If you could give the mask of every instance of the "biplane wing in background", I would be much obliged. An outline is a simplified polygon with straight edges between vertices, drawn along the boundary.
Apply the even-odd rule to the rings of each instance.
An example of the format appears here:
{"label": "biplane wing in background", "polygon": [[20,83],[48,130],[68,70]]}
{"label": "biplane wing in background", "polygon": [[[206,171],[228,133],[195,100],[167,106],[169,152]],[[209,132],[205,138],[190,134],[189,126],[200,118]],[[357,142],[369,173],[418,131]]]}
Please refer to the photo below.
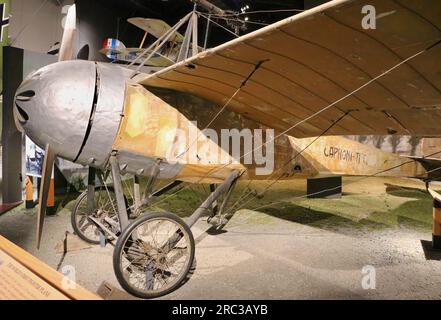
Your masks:
{"label": "biplane wing in background", "polygon": [[390,134],[441,136],[441,65],[438,60],[441,55],[441,2],[433,1],[387,0],[374,0],[369,2],[376,10],[376,29],[364,29],[361,22],[365,16],[361,9],[368,3],[360,0],[336,0],[281,21],[202,53],[151,75],[139,75],[134,79],[144,86],[166,88],[193,94],[223,106],[259,62],[264,63],[247,84],[234,98],[229,105],[230,109],[260,123],[297,137],[310,137],[319,135],[336,120],[348,113],[342,120],[325,134],[330,135],[386,135]]}
{"label": "biplane wing in background", "polygon": [[[143,30],[147,33],[153,36],[158,39],[165,35],[172,27],[164,21],[159,19],[139,18],[131,18],[126,20],[133,25]],[[170,38],[171,43],[172,42],[182,43],[184,39],[184,36],[178,32],[174,32],[176,33]]]}

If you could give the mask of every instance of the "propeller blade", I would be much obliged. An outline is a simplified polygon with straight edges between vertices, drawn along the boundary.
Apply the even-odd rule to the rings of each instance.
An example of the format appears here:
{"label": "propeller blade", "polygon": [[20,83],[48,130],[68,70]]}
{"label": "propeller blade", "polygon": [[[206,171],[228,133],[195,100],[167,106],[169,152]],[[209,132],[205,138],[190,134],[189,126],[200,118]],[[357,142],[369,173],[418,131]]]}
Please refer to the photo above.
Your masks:
{"label": "propeller blade", "polygon": [[62,61],[71,60],[75,59],[75,52],[74,54],[75,49],[76,27],[76,21],[77,17],[76,12],[76,5],[72,5],[69,9],[67,14],[65,26],[62,41],[60,47],[59,56],[58,61]]}
{"label": "propeller blade", "polygon": [[40,247],[43,228],[46,211],[50,182],[52,174],[52,170],[54,163],[55,158],[55,154],[48,143],[45,148],[45,155],[43,165],[41,183],[39,197],[39,205],[37,219],[37,248],[39,249]]}

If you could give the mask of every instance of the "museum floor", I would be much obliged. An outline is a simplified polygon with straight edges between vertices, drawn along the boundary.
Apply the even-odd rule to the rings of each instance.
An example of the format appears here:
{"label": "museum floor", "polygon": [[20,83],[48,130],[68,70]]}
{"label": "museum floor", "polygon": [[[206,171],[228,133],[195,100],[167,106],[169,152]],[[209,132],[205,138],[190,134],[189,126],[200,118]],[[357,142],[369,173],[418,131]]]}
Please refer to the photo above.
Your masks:
{"label": "museum floor", "polygon": [[[237,212],[221,234],[211,235],[205,232],[210,226],[204,221],[199,221],[194,230],[196,242],[196,269],[187,283],[163,299],[334,299],[395,299],[441,299],[441,253],[426,249],[431,239],[432,201],[424,190],[424,184],[413,180],[381,178],[369,178],[360,181],[356,178],[344,178],[345,197],[338,200],[317,200],[295,199],[296,195],[304,193],[305,181],[279,182],[267,197],[251,204],[250,209],[278,200],[284,201],[255,211],[244,209]],[[112,267],[112,247],[92,247],[70,252],[63,256],[59,249],[67,231],[71,231],[69,216],[72,202],[59,211],[58,216],[47,218],[41,251],[36,251],[34,243],[35,210],[16,209],[0,218],[0,233],[54,267],[62,270],[63,266],[70,265],[75,267],[77,282],[95,292],[104,281],[119,288]],[[374,266],[376,271],[376,289],[366,290],[362,288],[362,268],[368,265]],[[177,200],[170,206],[181,207],[183,202],[192,200],[190,194]],[[124,294],[112,297],[129,297]]]}

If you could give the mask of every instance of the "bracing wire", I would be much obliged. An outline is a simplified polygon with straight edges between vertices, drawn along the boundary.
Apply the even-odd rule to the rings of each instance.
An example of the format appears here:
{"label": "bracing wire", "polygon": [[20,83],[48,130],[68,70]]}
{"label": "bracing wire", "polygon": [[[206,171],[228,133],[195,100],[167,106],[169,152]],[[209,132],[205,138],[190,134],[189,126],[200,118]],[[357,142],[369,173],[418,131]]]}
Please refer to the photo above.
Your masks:
{"label": "bracing wire", "polygon": [[[346,186],[362,181],[369,178],[375,177],[379,175],[396,169],[407,164],[415,162],[417,160],[411,159],[400,164],[392,167],[370,175],[364,176],[357,180],[347,183]],[[290,199],[291,200],[301,199],[313,196],[332,191],[338,190],[341,186],[330,188],[316,192],[295,197]],[[268,207],[273,205],[283,203],[287,201],[277,201],[272,203],[257,207],[252,209],[254,211]],[[441,166],[438,167],[425,172],[428,174],[441,170]],[[428,155],[423,156],[423,158],[431,157],[437,154],[441,154],[441,150]]]}
{"label": "bracing wire", "polygon": [[388,74],[402,65],[412,60],[431,49],[441,43],[441,40],[438,40],[437,42],[426,48],[413,55],[398,63],[393,66],[354,90],[350,92],[341,98],[337,100],[304,119],[299,121],[295,124],[260,146],[243,155],[241,159],[255,151],[261,149],[265,145],[274,141],[278,138],[286,134],[293,129],[306,122],[314,118],[324,112],[333,107],[342,101],[353,95]]}
{"label": "bracing wire", "polygon": [[248,15],[253,14],[279,13],[298,12],[303,12],[307,10],[301,9],[275,9],[273,10],[259,10],[251,11],[240,13],[234,13],[221,15],[217,14],[212,14],[213,16],[226,17],[231,17]]}
{"label": "bracing wire", "polygon": [[[245,24],[254,24],[256,25],[267,26],[271,24],[255,21],[250,20],[240,19],[241,16],[246,16],[255,14],[284,13],[304,12],[306,10],[300,9],[279,9],[277,10],[259,10],[240,13],[222,14],[224,15],[216,14],[210,14],[211,18],[219,19],[232,22],[239,22]],[[237,36],[237,35],[226,28],[222,26],[219,26],[225,28],[229,32]],[[207,18],[203,12],[197,12],[206,18]],[[211,22],[215,23],[214,21]]]}
{"label": "bracing wire", "polygon": [[48,1],[49,0],[45,0],[33,13],[26,24],[22,27],[15,38],[11,42],[11,46],[15,44],[18,39],[19,39],[21,35],[34,21],[34,19],[47,3]]}
{"label": "bracing wire", "polygon": [[[268,144],[274,141],[278,138],[286,134],[293,129],[306,122],[316,117],[322,113],[330,109],[342,101],[355,94],[386,75],[390,73],[404,64],[412,60],[433,48],[440,44],[441,40],[438,41],[426,48],[401,61],[385,71],[365,83],[347,94],[307,117],[299,121],[284,131],[257,147],[241,156],[238,160],[241,160],[248,155],[262,148]],[[199,179],[196,183],[199,183],[210,176],[212,173],[217,172],[229,166],[232,163],[228,163],[217,168],[214,168],[208,172],[205,176]],[[168,198],[173,196],[177,193],[186,189],[182,188],[168,197],[157,202],[160,203]]]}
{"label": "bracing wire", "polygon": [[270,23],[267,23],[250,20],[245,20],[237,18],[227,18],[220,16],[218,17],[212,17],[212,19],[217,19],[232,22],[236,22],[244,24],[253,24],[257,25],[266,26],[270,25]]}
{"label": "bracing wire", "polygon": [[226,102],[223,106],[216,114],[206,126],[201,130],[196,138],[193,142],[189,144],[188,148],[179,155],[178,154],[177,158],[182,158],[191,148],[194,144],[198,142],[199,138],[203,135],[203,131],[209,128],[218,118],[225,110],[230,104],[237,95],[246,85],[251,78],[266,61],[259,61],[254,67],[254,68],[248,76],[242,81],[240,86],[237,88],[233,94]]}
{"label": "bracing wire", "polygon": [[[311,146],[318,140],[322,137],[347,116],[351,112],[347,112],[340,117],[340,118],[335,121],[329,126],[318,136],[313,139],[308,145],[298,152],[291,158],[287,161],[279,168],[264,180],[266,181],[270,181],[274,175],[275,176],[277,172],[282,171],[295,160],[301,155]],[[264,196],[270,188],[284,177],[283,171],[277,178],[273,180],[266,186],[262,192],[258,194],[252,190],[242,199],[239,198],[236,202],[234,206],[232,206],[232,211],[242,201],[244,201],[237,210],[239,210],[254,199],[255,197],[260,196]],[[246,188],[250,188],[251,182],[253,181],[252,179]],[[254,195],[254,198],[249,199],[249,195]],[[245,198],[247,200],[245,203]]]}
{"label": "bracing wire", "polygon": [[[210,22],[214,24],[224,30],[231,34],[237,38],[240,37],[240,36],[227,28],[223,26],[217,22],[213,20],[210,20]],[[209,16],[204,14],[204,13],[199,12],[199,15],[203,17],[208,20],[209,20]]]}

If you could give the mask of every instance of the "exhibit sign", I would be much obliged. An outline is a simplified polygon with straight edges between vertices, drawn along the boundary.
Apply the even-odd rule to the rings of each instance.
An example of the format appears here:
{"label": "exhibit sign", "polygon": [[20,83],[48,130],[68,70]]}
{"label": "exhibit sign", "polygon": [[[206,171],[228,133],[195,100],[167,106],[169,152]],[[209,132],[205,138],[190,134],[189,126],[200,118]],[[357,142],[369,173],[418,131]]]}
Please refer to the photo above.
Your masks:
{"label": "exhibit sign", "polygon": [[61,274],[24,250],[0,235],[0,300],[100,300],[101,298],[95,294],[90,292],[77,284],[72,280],[70,275],[73,267],[69,265],[69,272],[62,271]]}
{"label": "exhibit sign", "polygon": [[70,299],[58,290],[31,271],[16,260],[0,249],[0,300],[67,300]]}
{"label": "exhibit sign", "polygon": [[44,158],[44,150],[37,146],[30,138],[26,136],[26,175],[41,178]]}

